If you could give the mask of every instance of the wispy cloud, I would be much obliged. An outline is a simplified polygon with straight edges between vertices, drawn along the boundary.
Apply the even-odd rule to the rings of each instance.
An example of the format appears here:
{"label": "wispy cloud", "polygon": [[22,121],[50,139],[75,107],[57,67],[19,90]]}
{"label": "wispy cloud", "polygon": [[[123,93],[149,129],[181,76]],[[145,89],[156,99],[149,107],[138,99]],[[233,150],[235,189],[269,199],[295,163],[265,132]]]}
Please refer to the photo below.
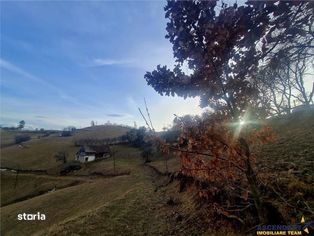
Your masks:
{"label": "wispy cloud", "polygon": [[111,114],[106,114],[106,116],[111,117],[123,117],[128,116],[126,114],[116,113],[109,113]]}
{"label": "wispy cloud", "polygon": [[49,118],[46,116],[36,115],[35,118],[44,119]]}
{"label": "wispy cloud", "polygon": [[2,68],[12,72],[20,75],[32,81],[40,84],[44,86],[49,88],[60,95],[64,94],[60,91],[60,89],[59,88],[36,76],[30,73],[7,61],[1,58],[0,59],[0,68]]}
{"label": "wispy cloud", "polygon": [[121,65],[130,64],[134,61],[132,60],[120,60],[104,58],[97,58],[93,60],[94,66],[102,66],[117,65]]}
{"label": "wispy cloud", "polygon": [[67,101],[75,105],[77,105],[81,106],[82,104],[75,98],[65,93],[58,87],[48,82],[44,79],[35,75],[34,75],[19,67],[8,61],[1,58],[0,59],[0,68],[2,68],[11,72],[19,75],[31,81],[41,85],[48,89],[52,92],[57,95],[62,99]]}
{"label": "wispy cloud", "polygon": [[172,55],[172,51],[171,46],[168,42],[164,41],[162,43],[150,42],[141,43],[141,47],[136,46],[128,52],[125,59],[97,58],[92,60],[91,67],[107,66],[111,66],[116,65],[127,67],[132,67],[139,68],[145,70],[151,70],[155,68],[159,64],[167,65],[168,67],[172,68],[174,64],[174,59]]}

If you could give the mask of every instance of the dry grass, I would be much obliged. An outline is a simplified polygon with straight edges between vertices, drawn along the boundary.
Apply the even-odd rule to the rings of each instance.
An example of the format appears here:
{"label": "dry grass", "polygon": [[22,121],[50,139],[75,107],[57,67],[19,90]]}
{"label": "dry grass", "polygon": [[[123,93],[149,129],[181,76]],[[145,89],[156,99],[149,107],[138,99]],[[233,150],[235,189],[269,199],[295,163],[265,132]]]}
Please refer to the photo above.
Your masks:
{"label": "dry grass", "polygon": [[[295,113],[287,116],[270,119],[266,121],[278,138],[273,142],[253,148],[253,152],[257,155],[256,169],[259,177],[267,187],[262,188],[264,200],[271,203],[280,213],[287,223],[299,223],[302,215],[309,219],[313,218],[314,204],[313,196],[314,192],[314,164],[313,160],[314,154],[314,110],[305,112]],[[181,205],[180,210],[180,214],[184,215],[189,214],[191,218],[195,214],[199,215],[195,218],[203,216],[201,212],[190,206],[190,203],[194,201],[189,199],[188,194],[193,195],[193,191],[186,193],[178,194],[172,190],[179,188],[175,186],[167,186],[168,195],[178,198]],[[162,172],[165,172],[165,165],[162,157],[149,164],[157,168]],[[168,161],[169,171],[176,171],[179,167],[179,161],[176,157]],[[214,219],[213,217],[211,228],[207,233],[209,235],[216,235],[215,229],[212,228],[219,223],[220,218]],[[222,229],[216,234],[219,235],[224,234]],[[195,223],[189,223],[191,227],[198,222],[196,219]],[[226,226],[226,220],[222,223]],[[184,224],[188,224],[186,220]],[[184,210],[185,208],[190,210]]]}
{"label": "dry grass", "polygon": [[163,173],[166,173],[168,168],[168,172],[175,172],[179,171],[180,167],[180,158],[179,158],[175,156],[170,156],[170,154],[167,158],[167,163],[166,160],[166,156],[163,155],[149,163],[149,165],[150,165],[157,168],[157,169]]}
{"label": "dry grass", "polygon": [[261,170],[265,169],[267,171],[287,171],[291,170],[296,176],[309,183],[314,179],[313,167],[314,147],[314,109],[306,112],[292,114],[281,118],[274,118],[269,120],[268,123],[277,137],[275,141],[256,148],[257,160],[258,168]]}
{"label": "dry grass", "polygon": [[[79,215],[66,221],[51,227],[48,232],[41,232],[45,235],[70,235],[74,233],[81,235],[152,235],[163,230],[163,229],[166,224],[162,224],[166,219],[158,219],[154,208],[159,199],[157,194],[154,194],[152,187],[148,180],[142,179],[141,181],[130,185],[128,190],[116,197],[95,209],[87,212],[82,215]],[[82,227],[83,224],[86,227]]]}
{"label": "dry grass", "polygon": [[12,203],[28,199],[48,192],[55,188],[57,190],[70,186],[73,186],[82,183],[83,181],[76,178],[70,178],[47,176],[43,175],[23,174],[18,174],[10,172],[1,172],[1,206],[12,204]]}
{"label": "dry grass", "polygon": [[[28,200],[2,207],[1,212],[2,215],[1,230],[6,235],[29,235],[41,230],[45,230],[55,224],[88,212],[98,207],[108,201],[117,197],[123,193],[126,188],[133,184],[128,177],[121,176],[109,179],[99,179],[79,185],[62,189],[58,191],[38,196]],[[21,212],[30,213],[35,213],[40,212],[46,215],[46,221],[17,221],[17,214]]]}
{"label": "dry grass", "polygon": [[[116,165],[118,169],[131,169],[131,175],[108,178],[88,178],[82,184],[70,187],[64,188],[54,192],[44,194],[30,199],[5,206],[1,208],[1,233],[7,235],[29,235],[35,233],[47,233],[48,228],[52,227],[50,233],[58,232],[58,227],[64,227],[63,223],[69,221],[80,221],[83,219],[90,221],[95,220],[94,217],[90,218],[94,211],[105,206],[110,206],[106,211],[108,215],[108,222],[105,226],[102,218],[95,218],[99,220],[97,229],[87,228],[87,232],[118,232],[118,228],[110,229],[115,224],[123,224],[123,221],[115,217],[115,214],[120,214],[122,218],[127,218],[128,214],[124,211],[129,207],[129,211],[137,211],[137,206],[134,201],[142,202],[145,196],[140,194],[154,193],[149,177],[143,172],[142,161],[139,157],[139,152],[137,149],[121,146],[116,155]],[[35,213],[40,212],[46,214],[47,221],[17,221],[17,214],[22,212],[29,213]],[[110,169],[112,162],[108,161],[91,163],[88,168],[92,171],[98,168]],[[22,180],[23,186],[31,188],[37,180],[31,179]],[[76,232],[80,229],[68,225],[69,228],[67,232]],[[12,180],[4,186],[8,192],[12,185]],[[138,219],[143,216],[140,214],[129,219]],[[59,177],[60,184],[65,184],[63,178]],[[147,210],[143,201],[143,211]],[[142,220],[148,223],[149,218]],[[108,210],[116,207],[116,211]],[[81,178],[72,176],[71,180],[77,178]],[[139,232],[143,229],[139,227]]]}
{"label": "dry grass", "polygon": [[[57,191],[40,195],[27,200],[8,205],[1,208],[1,234],[7,235],[128,235],[237,235],[230,232],[230,228],[222,229],[207,228],[210,224],[219,226],[221,222],[225,223],[225,219],[217,217],[204,219],[200,217],[208,216],[208,212],[204,212],[193,203],[193,192],[178,193],[178,182],[175,181],[165,187],[156,188],[156,185],[164,185],[166,178],[155,176],[149,169],[144,167],[139,150],[125,146],[116,146],[116,165],[117,171],[131,170],[130,175],[110,178],[88,177],[82,178],[77,175],[87,175],[93,172],[100,172],[109,173],[113,171],[113,158],[85,164],[82,169],[76,172],[76,176],[66,177],[55,177],[37,176],[33,179],[29,175],[20,181],[21,187],[25,192],[28,188],[31,193],[38,190],[50,188],[57,181],[60,186],[65,186],[72,181],[81,180],[82,184],[61,189]],[[301,116],[293,116],[282,119],[268,121],[277,133],[279,139],[274,143],[268,144],[256,150],[258,154],[258,169],[265,170],[271,169],[273,174],[279,173],[286,187],[285,191],[290,194],[300,191],[310,191],[313,182],[311,164],[313,157],[313,146],[314,117],[312,112]],[[12,167],[20,164],[29,168],[44,168],[56,166],[55,160],[50,156],[59,148],[65,148],[68,152],[75,151],[72,137],[66,138],[50,137],[46,139],[27,142],[30,148],[20,150],[16,147],[8,147],[4,149],[4,159],[0,161]],[[17,221],[17,214],[22,212],[33,213],[39,212],[46,214],[47,221]],[[7,201],[14,195],[12,188],[13,181],[12,176],[2,176],[5,181],[3,185],[5,195],[1,197]],[[176,171],[179,166],[179,160],[171,157],[168,161],[168,171]],[[163,157],[149,163],[158,168],[162,172],[166,171]],[[280,200],[275,199],[274,203],[278,205],[282,211],[289,210]],[[176,205],[168,205],[167,201],[171,197],[175,199]],[[83,134],[78,131],[82,137],[96,130],[90,130]],[[313,203],[309,201],[309,205],[311,208]],[[287,173],[290,177],[286,178]]]}
{"label": "dry grass", "polygon": [[20,147],[17,145],[8,146],[1,149],[1,167],[7,167],[21,169],[46,169],[55,168],[60,164],[56,162],[54,155],[59,151],[66,151],[69,155],[69,161],[74,160],[75,154],[79,148],[74,146],[74,140],[82,138],[110,138],[119,136],[125,134],[128,128],[117,126],[96,126],[93,127],[82,129],[76,131],[73,136],[67,137],[58,137],[58,134],[54,134],[48,137],[40,139],[33,139],[24,143],[24,147]]}
{"label": "dry grass", "polygon": [[25,143],[23,148],[16,145],[7,147],[1,150],[1,166],[6,167],[21,169],[47,169],[55,167],[58,165],[54,157],[55,153],[59,151],[65,151],[69,153],[69,160],[74,159],[74,155],[77,150],[77,148],[73,145],[71,137],[61,137],[53,136],[42,139],[35,140],[31,140]]}
{"label": "dry grass", "polygon": [[23,134],[28,135],[32,138],[30,139],[38,139],[38,136],[45,134],[45,132],[41,132],[37,131],[37,132],[28,131],[10,130],[6,130],[0,129],[1,141],[1,148],[13,145],[15,145],[15,136]]}
{"label": "dry grass", "polygon": [[75,132],[73,136],[73,139],[86,139],[88,138],[97,139],[112,138],[120,136],[126,133],[129,129],[130,128],[119,126],[104,125],[100,125],[98,126],[89,127],[82,129],[80,129]]}

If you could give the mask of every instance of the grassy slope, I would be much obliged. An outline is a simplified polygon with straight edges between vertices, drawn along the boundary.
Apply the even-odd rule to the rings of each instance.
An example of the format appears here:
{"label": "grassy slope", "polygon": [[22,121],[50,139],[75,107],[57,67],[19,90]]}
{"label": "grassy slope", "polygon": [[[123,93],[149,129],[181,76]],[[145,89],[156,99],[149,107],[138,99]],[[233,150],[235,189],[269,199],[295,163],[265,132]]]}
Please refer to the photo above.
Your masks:
{"label": "grassy slope", "polygon": [[[116,235],[123,232],[128,232],[134,235],[138,235],[154,231],[164,231],[163,227],[167,226],[163,219],[156,218],[153,213],[155,205],[160,199],[155,192],[149,176],[145,171],[137,149],[121,146],[116,156],[116,164],[119,169],[127,168],[131,170],[131,174],[112,178],[93,178],[80,185],[75,186],[62,189],[55,192],[49,193],[24,201],[12,204],[1,208],[1,231],[7,235],[27,235],[35,233],[46,235],[48,230],[50,235],[67,235],[75,233],[83,233],[87,235],[94,234]],[[21,212],[31,213],[35,213],[38,211],[46,214],[47,221],[16,221],[17,214]],[[112,164],[109,160],[100,164],[105,168],[112,169]],[[83,222],[87,227],[82,227]]]}
{"label": "grassy slope", "polygon": [[[270,126],[276,137],[275,141],[263,145],[259,147],[254,148],[253,152],[257,155],[257,161],[258,169],[268,169],[286,171],[293,169],[294,172],[308,182],[313,181],[314,177],[313,168],[314,146],[314,109],[306,112],[296,113],[287,116],[274,118],[268,120],[264,123]],[[179,159],[175,157],[168,159],[168,171],[177,171],[180,167]],[[158,158],[150,163],[151,165],[156,167],[162,172],[166,171],[164,158]]]}
{"label": "grassy slope", "polygon": [[[257,157],[256,169],[259,176],[269,186],[274,188],[281,197],[275,194],[267,193],[265,200],[270,201],[279,211],[288,223],[298,223],[303,214],[307,219],[312,217],[311,209],[314,209],[314,201],[313,197],[314,191],[314,127],[314,110],[297,113],[282,117],[273,118],[266,121],[266,124],[270,126],[276,136],[276,140],[272,142],[252,148]],[[180,167],[179,158],[173,158],[169,160],[168,165],[170,171],[176,171]],[[161,171],[165,171],[164,159],[158,159],[149,164],[156,167]],[[171,194],[182,200],[182,205],[189,205],[189,200],[184,197],[184,193],[180,195],[173,193]],[[296,211],[294,206],[298,206],[300,209]],[[170,185],[167,192],[172,191]],[[308,207],[301,203],[305,201]],[[213,231],[208,231],[211,236]],[[299,210],[303,208],[307,211]],[[218,224],[215,221],[214,225]]]}
{"label": "grassy slope", "polygon": [[283,118],[274,118],[269,120],[268,122],[277,137],[275,141],[264,145],[260,147],[256,150],[259,169],[267,167],[268,169],[284,171],[292,170],[305,181],[313,181],[313,168],[314,146],[314,110],[311,111],[292,114]]}
{"label": "grassy slope", "polygon": [[25,143],[24,149],[16,145],[7,147],[1,150],[1,166],[6,167],[22,169],[47,169],[52,168],[58,165],[54,157],[54,154],[59,151],[65,151],[69,153],[69,160],[74,159],[74,155],[77,149],[73,144],[71,137],[62,137],[53,136],[37,140],[31,140]]}
{"label": "grassy slope", "polygon": [[[131,170],[131,175],[111,178],[93,178],[86,181],[82,184],[39,196],[31,199],[6,206],[1,208],[1,231],[7,235],[27,235],[33,233],[47,235],[118,235],[124,233],[130,235],[157,235],[161,233],[169,235],[171,234],[182,235],[200,234],[199,229],[203,226],[197,224],[201,222],[193,204],[191,205],[190,193],[177,193],[178,183],[173,183],[165,189],[155,192],[155,188],[147,171],[142,165],[138,150],[122,146],[117,148],[116,165],[118,170]],[[308,174],[313,173],[313,169],[305,170],[313,165],[313,150],[314,112],[300,115],[294,114],[290,117],[282,119],[268,121],[274,128],[278,136],[277,142],[265,145],[257,151],[259,168],[271,168],[287,172],[291,164],[295,170],[301,171],[300,179],[311,178]],[[106,172],[112,170],[113,165],[112,158],[104,161],[87,164],[81,172],[101,171]],[[20,212],[36,213],[38,211],[45,213],[48,218],[45,222],[35,221],[16,221],[16,215]],[[169,194],[179,199],[180,204],[172,207],[167,206],[166,202],[169,197]],[[173,158],[168,161],[170,171],[178,167],[177,159]],[[164,163],[163,159],[150,163],[164,170]],[[175,221],[178,211],[183,217],[183,221]],[[165,190],[166,195],[162,194]]]}
{"label": "grassy slope", "polygon": [[58,164],[54,158],[54,154],[59,151],[64,151],[68,152],[69,156],[69,160],[73,160],[78,148],[74,146],[74,140],[82,138],[110,138],[119,136],[125,134],[128,128],[117,126],[96,126],[93,127],[77,130],[73,136],[69,137],[60,137],[56,134],[40,139],[33,139],[24,143],[25,147],[23,149],[17,145],[9,146],[1,149],[1,166],[5,167],[25,169],[47,169],[56,167]]}
{"label": "grassy slope", "polygon": [[126,133],[129,129],[130,128],[120,126],[100,125],[99,126],[89,127],[82,129],[79,130],[74,134],[73,139],[88,138],[100,139],[105,138],[111,138],[120,136]]}
{"label": "grassy slope", "polygon": [[[295,223],[303,216],[310,219],[313,215],[314,203],[313,195],[314,191],[314,115],[314,110],[305,112],[295,113],[283,118],[275,118],[268,121],[278,138],[274,142],[262,145],[261,147],[257,147],[255,151],[257,155],[257,169],[260,177],[273,190],[268,193],[268,199],[279,211],[288,222]],[[272,196],[272,191],[277,193]],[[299,208],[297,211],[296,206]]]}
{"label": "grassy slope", "polygon": [[154,160],[153,159],[151,163],[148,164],[150,165],[157,168],[160,171],[164,173],[166,173],[167,168],[168,168],[168,172],[176,172],[180,170],[180,160],[178,157],[174,156],[170,156],[168,160],[167,158],[167,164],[166,164],[164,155],[160,158],[158,158]]}
{"label": "grassy slope", "polygon": [[76,178],[70,178],[72,177],[65,178],[49,176],[28,174],[20,174],[16,175],[16,173],[8,172],[2,172],[1,175],[1,206],[7,205],[12,203],[34,197],[43,193],[46,193],[54,188],[59,189],[78,184],[84,181]]}
{"label": "grassy slope", "polygon": [[10,130],[4,130],[0,129],[1,143],[1,147],[5,147],[10,146],[15,144],[15,136],[23,134],[28,135],[32,138],[30,139],[37,139],[39,135],[40,136],[46,133],[44,132],[36,132],[26,131]]}
{"label": "grassy slope", "polygon": [[[167,230],[167,224],[163,218],[159,218],[156,212],[156,208],[160,202],[163,202],[163,198],[158,194],[156,194],[149,178],[142,172],[143,168],[138,171],[143,173],[136,178],[133,176],[124,178],[127,180],[128,186],[123,186],[120,180],[116,182],[119,186],[116,185],[112,190],[112,192],[121,191],[122,189],[126,190],[115,197],[103,202],[99,207],[90,210],[81,215],[77,215],[58,224],[50,227],[48,235],[71,235],[72,233],[83,235],[154,235]],[[85,227],[80,226],[85,225]]]}

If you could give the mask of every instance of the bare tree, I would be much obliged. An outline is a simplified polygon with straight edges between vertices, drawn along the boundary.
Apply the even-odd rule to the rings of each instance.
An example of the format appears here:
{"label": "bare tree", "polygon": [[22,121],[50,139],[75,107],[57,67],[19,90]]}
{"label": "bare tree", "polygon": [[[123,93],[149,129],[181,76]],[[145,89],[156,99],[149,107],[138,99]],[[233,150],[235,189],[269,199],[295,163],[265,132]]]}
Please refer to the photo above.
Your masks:
{"label": "bare tree", "polygon": [[313,55],[308,48],[308,50],[289,52],[285,55],[281,55],[280,59],[274,58],[259,71],[258,76],[258,81],[256,85],[261,92],[261,96],[264,98],[265,102],[269,102],[269,107],[272,112],[279,115],[290,113],[293,107],[297,106],[299,104],[307,106],[313,104],[314,82],[310,88],[306,85],[306,81],[311,75],[309,72],[313,66]]}
{"label": "bare tree", "polygon": [[298,101],[300,103],[307,106],[314,103],[313,102],[314,87],[314,83],[313,81],[311,90],[307,90],[305,83],[306,77],[312,75],[309,72],[310,67],[313,62],[313,57],[307,53],[302,53],[304,54],[299,54],[294,62],[288,65],[289,70],[290,70],[293,75],[294,83],[294,88],[298,93],[295,97]]}
{"label": "bare tree", "polygon": [[261,92],[260,97],[261,95],[261,102],[265,104],[262,105],[268,104],[268,109],[273,113],[280,115],[286,112],[290,113],[291,105],[290,107],[291,102],[290,95],[289,96],[291,90],[288,83],[289,79],[276,71],[269,68],[266,68],[260,72],[258,76],[259,79],[257,85],[256,85]]}

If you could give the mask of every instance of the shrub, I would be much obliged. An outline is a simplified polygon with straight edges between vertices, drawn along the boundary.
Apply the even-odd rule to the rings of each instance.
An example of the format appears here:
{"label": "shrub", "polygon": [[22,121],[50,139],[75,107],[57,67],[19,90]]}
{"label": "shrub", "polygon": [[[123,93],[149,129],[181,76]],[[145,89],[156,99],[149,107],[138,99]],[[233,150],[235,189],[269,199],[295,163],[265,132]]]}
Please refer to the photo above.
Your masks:
{"label": "shrub", "polygon": [[151,162],[150,156],[151,158],[153,155],[153,151],[154,151],[152,146],[150,145],[146,145],[143,149],[143,151],[141,153],[142,158],[143,158],[145,163],[150,162]]}
{"label": "shrub", "polygon": [[70,162],[72,163],[67,163],[63,164],[60,170],[60,175],[65,175],[77,170],[81,169],[81,164],[77,162]]}
{"label": "shrub", "polygon": [[127,132],[126,137],[130,144],[135,147],[143,147],[145,143],[144,139],[145,135],[146,129],[145,127],[141,127],[138,129],[131,129],[131,130]]}
{"label": "shrub", "polygon": [[28,135],[24,134],[20,135],[15,136],[15,143],[17,144],[21,144],[21,143],[29,140],[32,138]]}
{"label": "shrub", "polygon": [[72,136],[72,132],[70,131],[65,131],[65,130],[61,132],[60,136],[63,137],[67,137]]}

